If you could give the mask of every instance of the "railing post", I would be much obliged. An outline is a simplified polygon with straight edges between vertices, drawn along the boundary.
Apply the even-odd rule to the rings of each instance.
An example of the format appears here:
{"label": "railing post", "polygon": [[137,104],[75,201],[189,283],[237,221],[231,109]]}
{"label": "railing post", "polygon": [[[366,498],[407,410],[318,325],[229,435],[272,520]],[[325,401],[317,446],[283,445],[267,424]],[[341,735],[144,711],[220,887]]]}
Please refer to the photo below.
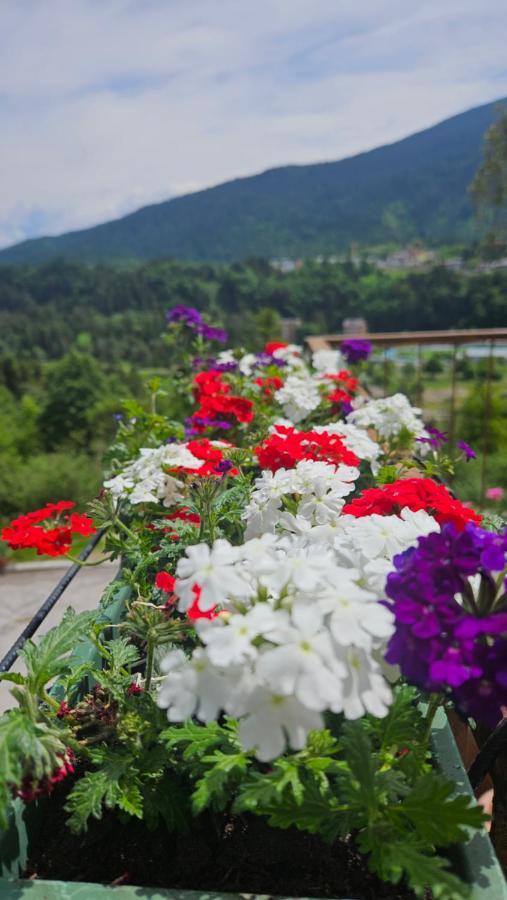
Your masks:
{"label": "railing post", "polygon": [[458,346],[456,342],[453,347],[452,366],[451,394],[450,399],[450,410],[449,433],[449,441],[451,448],[454,444],[455,436],[456,386],[457,362],[457,356]]}
{"label": "railing post", "polygon": [[423,390],[422,367],[422,350],[421,345],[419,342],[417,345],[417,401],[419,406],[422,406],[423,400]]}
{"label": "railing post", "polygon": [[486,381],[484,389],[484,405],[482,429],[482,439],[483,441],[481,467],[481,485],[480,490],[481,500],[485,499],[487,468],[487,464],[489,452],[488,442],[490,429],[491,408],[492,400],[492,385],[494,370],[494,350],[495,342],[491,339],[486,374]]}

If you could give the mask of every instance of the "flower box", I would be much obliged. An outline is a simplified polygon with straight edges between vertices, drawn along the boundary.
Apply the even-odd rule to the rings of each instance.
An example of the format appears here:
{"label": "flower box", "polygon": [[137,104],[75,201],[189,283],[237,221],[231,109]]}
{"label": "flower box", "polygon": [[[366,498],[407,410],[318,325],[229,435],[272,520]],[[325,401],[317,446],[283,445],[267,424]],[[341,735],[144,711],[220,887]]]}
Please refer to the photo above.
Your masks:
{"label": "flower box", "polygon": [[[121,900],[133,900],[143,895],[154,900],[195,900],[204,896],[209,900],[221,897],[228,898],[239,897],[244,895],[209,893],[205,895],[196,891],[144,888],[137,886],[109,886],[89,883],[25,880],[21,877],[27,860],[30,841],[44,826],[41,804],[26,806],[20,799],[12,803],[12,819],[10,829],[0,836],[0,897],[9,900],[92,900],[114,896]],[[507,900],[507,886],[486,832],[476,833],[468,844],[458,846],[448,853],[454,869],[470,888],[469,900]],[[454,781],[459,792],[472,794],[450,727],[443,711],[439,709],[433,727],[432,740],[435,757],[442,772]]]}
{"label": "flower box", "polygon": [[[424,424],[403,394],[351,407],[358,380],[340,367],[335,352],[313,360],[313,374],[296,348],[270,343],[255,357],[196,360],[206,370],[192,374],[192,395],[198,406],[182,426],[155,414],[158,379],[151,383],[152,412],[121,426],[121,451],[102,495],[89,507],[113,557],[126,560],[121,582],[107,589],[99,613],[68,614],[49,636],[25,652],[27,675],[11,675],[20,709],[3,718],[0,868],[4,896],[91,897],[114,889],[122,897],[236,896],[328,894],[342,899],[407,900],[406,882],[420,898],[429,887],[439,900],[507,900],[505,885],[442,709],[432,724],[437,705],[453,701],[463,714],[495,726],[504,700],[495,675],[505,662],[506,627],[503,573],[507,564],[507,532],[480,528],[481,517],[430,476],[454,463],[437,452],[446,435]],[[13,548],[32,546],[52,556],[70,552],[73,534],[94,533],[92,518],[71,512],[73,501],[61,501],[19,517],[3,532]],[[197,311],[177,307],[168,318],[204,335],[207,328]],[[435,450],[428,463],[416,460],[417,441]],[[399,667],[403,678],[391,685],[382,661]],[[428,763],[428,742],[433,735],[434,765]],[[422,693],[431,697],[427,709],[417,708]],[[257,416],[260,432],[245,428]],[[367,434],[375,426],[378,443]]]}

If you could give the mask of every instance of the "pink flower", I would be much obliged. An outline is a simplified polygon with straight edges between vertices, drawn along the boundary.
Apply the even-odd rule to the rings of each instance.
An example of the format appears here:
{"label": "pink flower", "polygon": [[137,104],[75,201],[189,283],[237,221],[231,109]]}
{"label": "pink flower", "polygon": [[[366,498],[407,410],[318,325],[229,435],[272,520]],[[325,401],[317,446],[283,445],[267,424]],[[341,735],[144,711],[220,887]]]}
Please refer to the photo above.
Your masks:
{"label": "pink flower", "polygon": [[502,500],[504,496],[504,489],[501,487],[491,487],[486,490],[485,495],[486,499],[492,500],[498,502]]}

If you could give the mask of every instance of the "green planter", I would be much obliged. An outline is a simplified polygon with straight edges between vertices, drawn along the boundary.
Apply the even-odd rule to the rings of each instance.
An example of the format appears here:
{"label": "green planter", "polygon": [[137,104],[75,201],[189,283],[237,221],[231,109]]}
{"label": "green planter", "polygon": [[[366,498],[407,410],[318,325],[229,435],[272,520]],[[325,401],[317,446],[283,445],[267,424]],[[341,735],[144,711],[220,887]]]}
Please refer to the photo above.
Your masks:
{"label": "green planter", "polygon": [[[0,834],[0,899],[5,900],[102,900],[108,897],[120,900],[138,900],[143,897],[153,900],[239,900],[246,894],[223,894],[124,886],[112,887],[96,884],[73,882],[23,880],[21,876],[26,866],[30,843],[44,826],[43,803],[26,805],[19,799],[12,803],[11,825],[8,831]],[[450,848],[447,854],[455,872],[471,887],[470,900],[507,900],[507,887],[487,833],[475,833],[468,844]],[[437,713],[432,733],[432,744],[436,761],[442,773],[455,782],[458,792],[473,795],[445,714],[441,708]],[[104,617],[113,623],[121,619],[129,589],[124,588],[119,591],[115,600],[107,609]],[[92,658],[97,652],[92,644],[84,644],[79,652],[79,658]],[[262,900],[252,895],[249,900]]]}

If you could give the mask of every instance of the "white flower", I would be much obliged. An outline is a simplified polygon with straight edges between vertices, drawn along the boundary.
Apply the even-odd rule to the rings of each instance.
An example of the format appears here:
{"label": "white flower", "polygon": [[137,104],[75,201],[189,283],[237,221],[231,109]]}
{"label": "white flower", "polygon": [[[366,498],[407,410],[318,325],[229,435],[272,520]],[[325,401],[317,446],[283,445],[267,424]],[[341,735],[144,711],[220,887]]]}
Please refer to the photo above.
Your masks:
{"label": "white flower", "polygon": [[332,350],[322,349],[314,352],[312,356],[312,363],[314,368],[318,373],[325,374],[333,374],[339,372],[343,367],[343,357],[339,350]]}
{"label": "white flower", "polygon": [[203,460],[198,459],[190,452],[185,444],[165,444],[156,448],[142,448],[137,459],[126,466],[121,474],[104,482],[104,487],[111,492],[114,500],[127,498],[131,504],[162,502],[167,508],[182,499],[183,483],[167,473],[164,469],[183,467],[198,470],[203,464]]}
{"label": "white flower", "polygon": [[283,406],[284,414],[292,423],[296,424],[304,419],[320,405],[321,397],[316,383],[312,377],[298,374],[288,376],[283,387],[275,393],[275,400]]}
{"label": "white flower", "polygon": [[200,637],[206,645],[209,658],[214,665],[224,667],[255,659],[258,654],[257,648],[251,641],[260,636],[269,636],[271,632],[281,626],[286,620],[286,612],[273,610],[266,602],[252,608],[245,614],[234,614],[225,619],[218,617],[212,620],[203,620],[196,622],[196,629]]}
{"label": "white flower", "polygon": [[176,571],[177,576],[176,591],[180,599],[178,608],[185,612],[195,599],[193,589],[197,584],[201,589],[199,605],[203,611],[211,609],[215,604],[226,605],[225,597],[245,598],[251,595],[252,589],[235,564],[239,557],[239,550],[224,539],[216,540],[211,549],[205,544],[191,545],[186,548],[186,556],[179,560]]}
{"label": "white flower", "polygon": [[280,643],[277,647],[265,649],[260,655],[256,668],[257,676],[279,694],[286,696],[295,696],[306,708],[321,711],[333,705],[341,694],[341,686],[339,675],[345,675],[345,667],[335,660],[329,633],[322,625],[322,619],[316,608],[302,606],[294,607],[291,626],[286,627],[277,635],[276,630],[270,634],[271,642]]}
{"label": "white flower", "polygon": [[407,397],[400,393],[388,397],[368,401],[359,408],[351,412],[347,417],[347,422],[364,429],[374,428],[381,439],[387,440],[398,435],[404,428],[416,438],[424,434],[424,425],[421,419],[421,409],[411,406]]}
{"label": "white flower", "polygon": [[206,722],[216,720],[220,711],[228,701],[234,685],[233,672],[229,671],[226,676],[215,668],[201,648],[197,648],[189,660],[181,650],[173,650],[163,659],[161,667],[166,676],[159,690],[157,701],[159,707],[166,708],[169,721],[184,721],[194,715]]}
{"label": "white flower", "polygon": [[305,747],[308,735],[311,731],[323,729],[324,725],[323,717],[318,711],[307,708],[294,697],[276,694],[273,690],[259,685],[243,698],[241,709],[242,717],[239,722],[238,735],[245,750],[254,750],[257,758],[265,762],[272,760],[284,753],[288,744],[291,749],[298,751]]}
{"label": "white flower", "polygon": [[267,558],[259,575],[259,581],[267,588],[277,594],[290,585],[302,591],[308,591],[316,588],[325,576],[326,568],[333,565],[333,556],[330,550],[317,555],[306,549],[300,548],[295,545],[292,551],[277,559]]}
{"label": "white flower", "polygon": [[380,642],[384,642],[392,635],[394,618],[392,612],[378,602],[377,596],[359,586],[353,578],[354,571],[337,568],[327,587],[319,592],[316,602],[321,611],[329,615],[329,629],[336,643],[345,647],[350,646],[361,647],[367,651]]}
{"label": "white flower", "polygon": [[345,651],[344,660],[347,664],[348,674],[343,686],[343,700],[341,708],[334,708],[335,712],[343,712],[347,719],[357,719],[367,712],[381,719],[387,714],[392,698],[391,690],[381,673],[378,665],[370,654],[360,648],[350,647]]}

